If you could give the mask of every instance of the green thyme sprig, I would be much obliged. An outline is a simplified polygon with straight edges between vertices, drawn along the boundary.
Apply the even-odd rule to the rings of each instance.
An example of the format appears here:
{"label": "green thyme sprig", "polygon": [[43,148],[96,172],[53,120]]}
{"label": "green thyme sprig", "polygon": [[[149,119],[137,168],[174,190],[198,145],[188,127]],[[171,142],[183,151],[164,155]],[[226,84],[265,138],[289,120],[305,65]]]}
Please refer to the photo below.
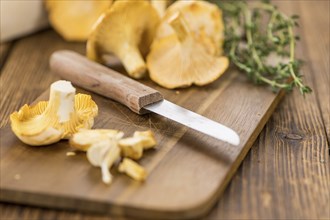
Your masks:
{"label": "green thyme sprig", "polygon": [[[296,59],[295,54],[295,49],[296,41],[300,39],[293,32],[294,27],[298,26],[297,20],[298,16],[296,15],[288,17],[277,9],[277,7],[273,5],[268,1],[253,2],[249,4],[245,1],[212,1],[218,4],[224,13],[225,25],[225,51],[233,63],[241,70],[245,72],[252,81],[258,84],[269,84],[275,92],[280,89],[291,90],[296,86],[303,95],[312,92],[311,88],[305,85],[300,74],[300,69],[302,64],[301,60]],[[270,57],[275,57],[283,59],[272,64],[268,62]],[[283,58],[287,58],[285,62]]]}

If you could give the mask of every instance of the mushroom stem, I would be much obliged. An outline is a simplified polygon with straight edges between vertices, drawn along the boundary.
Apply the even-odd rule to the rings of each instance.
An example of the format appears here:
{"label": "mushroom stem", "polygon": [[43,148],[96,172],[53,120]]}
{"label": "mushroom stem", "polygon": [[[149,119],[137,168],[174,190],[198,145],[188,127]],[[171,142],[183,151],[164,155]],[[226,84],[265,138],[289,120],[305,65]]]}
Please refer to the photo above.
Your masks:
{"label": "mushroom stem", "polygon": [[102,180],[104,183],[109,184],[112,182],[112,176],[109,170],[109,169],[107,161],[103,161],[101,165]]}
{"label": "mushroom stem", "polygon": [[151,0],[151,5],[155,8],[158,13],[160,17],[163,17],[165,13],[166,8],[168,3],[168,0]]}
{"label": "mushroom stem", "polygon": [[45,112],[54,112],[56,116],[57,114],[58,120],[58,122],[62,123],[70,120],[70,116],[74,111],[74,102],[76,89],[72,86],[71,82],[63,80],[61,80],[52,84],[50,90],[50,94],[49,103]]}
{"label": "mushroom stem", "polygon": [[125,49],[121,50],[122,52],[118,54],[117,55],[122,62],[129,75],[137,79],[141,78],[143,77],[145,73],[147,68],[144,60],[138,48],[137,48],[133,46],[129,46]]}
{"label": "mushroom stem", "polygon": [[180,12],[176,12],[169,20],[169,23],[176,33],[180,42],[183,42],[185,39],[189,34],[190,33],[189,30],[188,26],[183,17],[181,13]]}

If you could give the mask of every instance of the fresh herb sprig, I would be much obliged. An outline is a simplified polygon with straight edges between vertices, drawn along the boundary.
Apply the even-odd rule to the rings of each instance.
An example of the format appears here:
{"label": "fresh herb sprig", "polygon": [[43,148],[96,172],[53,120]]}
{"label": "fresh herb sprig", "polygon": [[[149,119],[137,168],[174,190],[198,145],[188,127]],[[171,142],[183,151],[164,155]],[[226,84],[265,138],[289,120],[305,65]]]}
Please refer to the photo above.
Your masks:
{"label": "fresh herb sprig", "polygon": [[[263,1],[248,3],[242,0],[237,1],[212,1],[218,4],[224,13],[225,25],[225,51],[231,60],[240,70],[244,71],[253,82],[260,84],[269,84],[275,92],[280,89],[291,90],[295,87],[299,88],[302,95],[312,92],[311,88],[305,85],[300,74],[300,69],[303,62],[295,57],[295,49],[296,41],[300,39],[293,32],[294,27],[298,26],[297,20],[298,16],[296,15],[288,17],[277,9],[277,7],[273,5],[268,1]],[[275,57],[279,58],[281,56],[282,60],[272,64],[268,62],[270,57]],[[284,62],[285,57],[288,61]]]}

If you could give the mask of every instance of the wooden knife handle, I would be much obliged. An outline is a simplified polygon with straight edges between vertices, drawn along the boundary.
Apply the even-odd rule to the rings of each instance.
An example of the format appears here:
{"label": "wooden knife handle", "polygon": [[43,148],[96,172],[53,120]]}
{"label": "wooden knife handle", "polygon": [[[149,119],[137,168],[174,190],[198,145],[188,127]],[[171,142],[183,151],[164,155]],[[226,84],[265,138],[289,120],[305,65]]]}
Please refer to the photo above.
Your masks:
{"label": "wooden knife handle", "polygon": [[133,111],[139,114],[143,114],[147,112],[143,107],[150,104],[163,100],[163,96],[157,91],[119,73],[100,64],[94,62],[79,54],[72,51],[64,50],[53,53],[50,59],[50,64],[51,70],[62,78],[70,81],[74,84],[88,90],[122,103]]}

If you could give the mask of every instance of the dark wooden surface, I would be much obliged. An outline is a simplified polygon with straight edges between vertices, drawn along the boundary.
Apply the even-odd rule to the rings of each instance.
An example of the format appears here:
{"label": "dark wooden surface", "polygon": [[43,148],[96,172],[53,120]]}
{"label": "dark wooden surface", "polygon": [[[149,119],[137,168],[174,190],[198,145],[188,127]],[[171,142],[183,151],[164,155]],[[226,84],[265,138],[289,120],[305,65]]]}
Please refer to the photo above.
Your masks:
{"label": "dark wooden surface", "polygon": [[[329,136],[330,119],[329,90],[329,1],[276,1],[285,12],[301,14],[301,27],[299,31],[303,39],[298,46],[298,56],[306,60],[306,64],[303,70],[306,81],[314,89],[314,93],[303,98],[296,91],[286,96],[273,115],[262,132],[217,204],[205,219],[325,219],[330,218],[329,203]],[[62,42],[49,48],[49,44],[53,42],[59,42],[56,35],[52,32],[47,31],[15,42],[7,49],[1,46],[1,54],[8,54],[0,75],[1,95],[0,105],[1,113],[1,127],[8,123],[8,115],[23,104],[31,102],[57,78],[47,73],[48,63],[41,62],[40,53],[48,56],[54,48],[59,49],[71,49],[83,52],[81,45]],[[58,220],[75,219],[113,219],[112,217],[99,215],[22,206],[2,203],[0,207],[0,219],[54,219]]]}

